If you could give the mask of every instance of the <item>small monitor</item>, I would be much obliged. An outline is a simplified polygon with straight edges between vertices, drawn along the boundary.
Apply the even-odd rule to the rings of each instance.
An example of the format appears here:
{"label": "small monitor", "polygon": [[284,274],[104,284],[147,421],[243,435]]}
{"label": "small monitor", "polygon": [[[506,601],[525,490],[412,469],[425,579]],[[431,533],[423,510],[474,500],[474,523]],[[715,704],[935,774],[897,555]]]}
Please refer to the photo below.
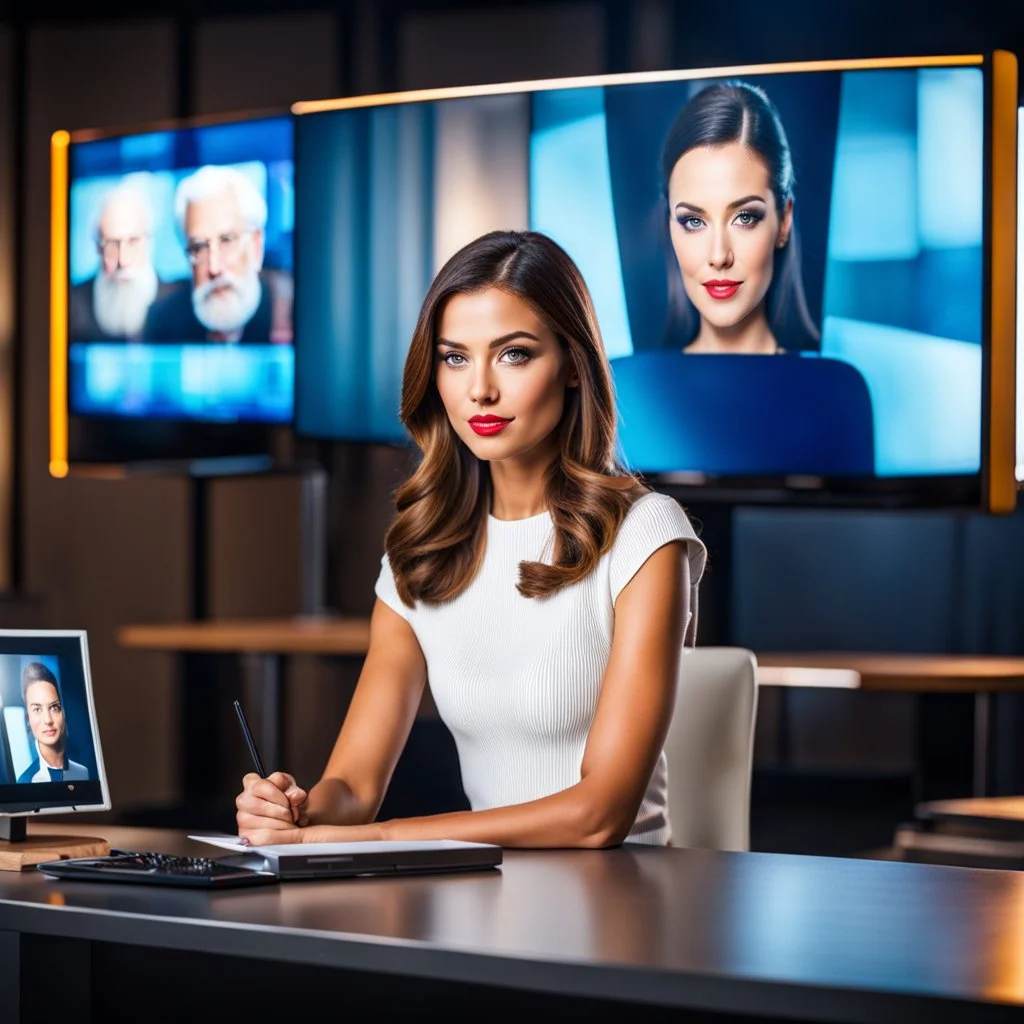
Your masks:
{"label": "small monitor", "polygon": [[[4,819],[37,814],[103,810],[111,808],[99,737],[85,631],[28,631],[0,630],[0,826],[5,824]],[[9,820],[2,833],[21,839],[25,830]]]}

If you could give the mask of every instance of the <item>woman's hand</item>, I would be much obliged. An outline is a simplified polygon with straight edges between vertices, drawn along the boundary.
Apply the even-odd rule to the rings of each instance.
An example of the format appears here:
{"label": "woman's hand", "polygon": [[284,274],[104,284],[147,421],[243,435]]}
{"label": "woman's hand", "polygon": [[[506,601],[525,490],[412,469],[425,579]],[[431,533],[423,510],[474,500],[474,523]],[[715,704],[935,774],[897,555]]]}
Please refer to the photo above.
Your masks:
{"label": "woman's hand", "polygon": [[[301,842],[299,830],[308,824],[306,805],[307,793],[297,785],[293,777],[284,772],[276,772],[265,779],[254,773],[247,774],[243,779],[243,790],[236,799],[236,818],[239,836],[253,841],[253,834],[273,832],[280,834],[278,838],[264,839],[263,843]],[[295,833],[295,838],[289,838],[288,833]]]}
{"label": "woman's hand", "polygon": [[380,823],[346,826],[316,826],[284,828],[257,828],[244,831],[240,830],[240,836],[247,845],[252,846],[316,843],[377,842],[387,839],[384,825]]}
{"label": "woman's hand", "polygon": [[255,847],[268,845],[272,846],[292,844],[300,844],[305,841],[307,830],[303,828],[295,827],[291,828],[264,828],[245,830],[239,829],[239,834],[246,846]]}

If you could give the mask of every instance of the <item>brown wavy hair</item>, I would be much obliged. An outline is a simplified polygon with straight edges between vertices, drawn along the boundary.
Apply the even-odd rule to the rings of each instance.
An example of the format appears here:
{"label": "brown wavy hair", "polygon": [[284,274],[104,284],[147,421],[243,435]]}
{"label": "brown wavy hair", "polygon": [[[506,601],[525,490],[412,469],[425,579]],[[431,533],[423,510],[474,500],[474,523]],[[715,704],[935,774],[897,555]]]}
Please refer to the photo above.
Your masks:
{"label": "brown wavy hair", "polygon": [[521,561],[518,589],[526,597],[547,596],[586,577],[610,548],[630,505],[648,489],[621,466],[616,455],[616,413],[610,372],[590,294],[580,272],[567,253],[546,235],[527,231],[494,231],[473,241],[453,255],[436,275],[422,306],[405,363],[400,416],[423,456],[417,469],[395,492],[397,514],[384,541],[399,595],[405,604],[442,602],[460,594],[476,575],[484,555],[492,489],[489,465],[472,454],[451,425],[436,385],[438,322],[449,297],[496,287],[525,301],[558,339],[580,384],[566,389],[565,404],[559,427],[559,452],[546,473],[546,504],[554,524],[553,564]]}

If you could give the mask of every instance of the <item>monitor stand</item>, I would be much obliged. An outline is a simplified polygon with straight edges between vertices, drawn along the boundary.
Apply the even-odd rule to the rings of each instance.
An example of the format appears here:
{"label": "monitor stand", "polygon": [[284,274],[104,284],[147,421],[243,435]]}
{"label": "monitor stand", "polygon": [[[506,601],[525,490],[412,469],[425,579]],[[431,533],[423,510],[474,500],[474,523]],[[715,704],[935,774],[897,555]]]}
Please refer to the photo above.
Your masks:
{"label": "monitor stand", "polygon": [[27,832],[27,823],[24,817],[0,817],[0,870],[21,871],[47,861],[80,857],[105,856],[110,853],[110,842],[101,838],[84,836],[44,835],[30,837]]}

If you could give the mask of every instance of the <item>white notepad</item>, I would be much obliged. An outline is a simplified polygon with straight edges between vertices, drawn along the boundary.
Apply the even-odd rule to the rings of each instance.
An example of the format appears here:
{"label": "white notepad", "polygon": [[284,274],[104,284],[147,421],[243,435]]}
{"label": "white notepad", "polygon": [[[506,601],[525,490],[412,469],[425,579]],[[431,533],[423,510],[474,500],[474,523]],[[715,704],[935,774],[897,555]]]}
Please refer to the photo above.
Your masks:
{"label": "white notepad", "polygon": [[231,863],[271,871],[282,880],[396,874],[463,871],[497,867],[502,861],[502,848],[497,845],[454,840],[414,840],[270,845],[256,847],[243,844],[238,836],[210,835],[191,835],[189,839],[210,844],[231,852]]}

